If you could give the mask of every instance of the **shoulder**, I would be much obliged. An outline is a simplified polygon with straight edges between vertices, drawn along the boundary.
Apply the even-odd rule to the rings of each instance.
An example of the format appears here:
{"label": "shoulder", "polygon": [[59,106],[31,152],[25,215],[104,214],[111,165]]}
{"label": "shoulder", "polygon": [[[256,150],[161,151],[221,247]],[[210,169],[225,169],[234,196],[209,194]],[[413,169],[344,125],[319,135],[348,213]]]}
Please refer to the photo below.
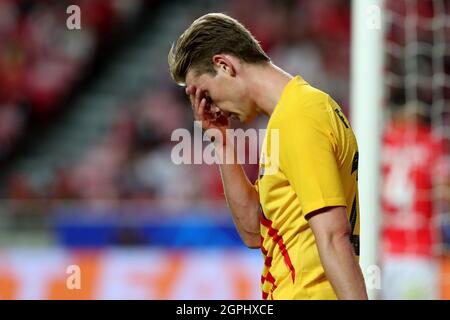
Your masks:
{"label": "shoulder", "polygon": [[333,101],[329,95],[322,91],[308,84],[300,86],[296,86],[290,89],[285,95],[277,107],[270,119],[269,124],[274,127],[280,128],[291,125],[305,125],[317,123],[323,123],[329,116],[330,107],[333,103]]}

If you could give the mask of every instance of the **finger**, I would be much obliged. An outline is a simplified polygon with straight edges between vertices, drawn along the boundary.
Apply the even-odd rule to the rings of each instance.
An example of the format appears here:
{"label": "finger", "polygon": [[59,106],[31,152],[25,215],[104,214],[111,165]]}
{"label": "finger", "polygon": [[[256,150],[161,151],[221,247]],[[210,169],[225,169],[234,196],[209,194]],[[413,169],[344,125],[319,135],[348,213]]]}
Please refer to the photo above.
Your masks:
{"label": "finger", "polygon": [[205,130],[208,128],[209,128],[209,127],[211,123],[210,119],[205,119],[203,120],[202,121],[202,125]]}
{"label": "finger", "polygon": [[193,86],[187,86],[185,90],[186,95],[190,96],[189,97],[190,103],[191,103],[191,107],[193,107],[194,102],[194,98],[193,94],[195,94],[195,87]]}
{"label": "finger", "polygon": [[195,93],[196,87],[192,85],[188,86],[186,89],[186,93],[189,94]]}
{"label": "finger", "polygon": [[200,102],[202,98],[202,92],[201,90],[197,88],[195,92],[195,105],[197,109],[200,104]]}
{"label": "finger", "polygon": [[203,118],[205,118],[204,115],[205,115],[206,99],[204,98],[202,98],[199,105],[198,106],[198,110],[197,110],[199,115]]}
{"label": "finger", "polygon": [[193,94],[192,90],[192,88],[189,93],[189,97],[191,105],[191,106],[193,109],[194,111],[195,97],[195,90]]}
{"label": "finger", "polygon": [[194,104],[193,97],[190,97],[191,107],[193,112],[196,113],[196,110]]}
{"label": "finger", "polygon": [[208,117],[206,116],[204,107],[205,109],[204,103],[201,102],[200,104],[196,105],[193,106],[193,110],[196,120],[198,120],[202,121],[206,119]]}

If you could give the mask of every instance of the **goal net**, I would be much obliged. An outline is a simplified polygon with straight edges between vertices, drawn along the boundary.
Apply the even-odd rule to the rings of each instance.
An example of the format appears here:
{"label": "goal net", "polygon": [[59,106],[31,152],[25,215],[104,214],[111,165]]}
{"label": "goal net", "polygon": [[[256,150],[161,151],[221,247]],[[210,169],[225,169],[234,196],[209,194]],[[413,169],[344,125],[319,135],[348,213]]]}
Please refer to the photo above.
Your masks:
{"label": "goal net", "polygon": [[449,182],[448,169],[448,145],[450,135],[450,0],[385,0],[383,4],[383,66],[384,78],[382,90],[384,94],[381,136],[381,155],[380,159],[381,175],[380,207],[381,211],[379,253],[378,260],[382,267],[382,287],[379,297],[390,299],[431,299],[448,298],[447,288],[450,277],[446,272],[448,245],[447,229],[449,224],[448,189]]}

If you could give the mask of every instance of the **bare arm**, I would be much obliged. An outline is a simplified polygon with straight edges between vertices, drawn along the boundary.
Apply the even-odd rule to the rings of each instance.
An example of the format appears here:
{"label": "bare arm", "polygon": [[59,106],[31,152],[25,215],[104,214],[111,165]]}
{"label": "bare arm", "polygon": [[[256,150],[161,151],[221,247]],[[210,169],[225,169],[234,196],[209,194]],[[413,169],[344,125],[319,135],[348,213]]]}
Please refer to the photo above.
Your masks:
{"label": "bare arm", "polygon": [[[234,164],[225,164],[220,164],[220,169],[226,200],[232,214],[233,219],[239,233],[246,246],[253,248],[260,248],[260,235],[259,212],[259,196],[251,183],[248,179],[241,165],[236,163]],[[223,155],[224,151],[235,153],[234,147],[228,144],[225,146],[216,146],[216,152]]]}
{"label": "bare arm", "polygon": [[[254,248],[260,248],[259,203],[259,197],[251,182],[248,179],[241,165],[236,162],[227,164],[225,162],[220,164],[221,176],[226,200],[232,214],[232,217],[241,238],[247,247]],[[211,129],[216,129],[223,135],[219,139],[215,136],[215,145],[216,155],[222,159],[226,159],[229,153],[236,159],[236,154],[234,146],[230,143],[226,143],[225,132],[229,125],[228,120],[224,115],[214,116],[211,112],[211,104],[203,97],[203,93],[199,90],[193,87],[187,87],[186,92],[190,98],[195,118],[202,122],[202,127],[204,130]]]}
{"label": "bare arm", "polygon": [[359,265],[357,261],[351,244],[349,240],[350,232],[350,226],[347,217],[345,207],[329,207],[309,215],[309,224],[315,236],[321,261],[327,276],[338,298],[339,299],[354,300],[359,299],[363,300],[368,299],[363,276]]}

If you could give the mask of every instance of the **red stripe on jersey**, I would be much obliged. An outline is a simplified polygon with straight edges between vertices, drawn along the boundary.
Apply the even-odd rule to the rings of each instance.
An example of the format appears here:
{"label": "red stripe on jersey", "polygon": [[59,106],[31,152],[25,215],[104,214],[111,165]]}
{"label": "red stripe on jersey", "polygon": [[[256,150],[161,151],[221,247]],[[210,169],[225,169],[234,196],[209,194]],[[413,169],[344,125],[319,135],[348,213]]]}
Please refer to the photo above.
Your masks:
{"label": "red stripe on jersey", "polygon": [[276,287],[275,279],[270,272],[267,272],[266,276],[261,276],[261,282],[264,283],[266,281],[270,282],[272,285]]}
{"label": "red stripe on jersey", "polygon": [[272,284],[272,287],[269,293],[263,291],[262,293],[264,301],[265,299],[266,301],[269,294],[272,296],[272,300],[273,298],[273,291],[277,288],[276,281],[272,274],[269,272],[267,272],[266,276],[261,276],[261,283],[264,284],[266,280],[267,281]]}
{"label": "red stripe on jersey", "polygon": [[275,281],[275,279],[270,272],[267,272],[265,279],[269,282],[273,284],[273,286],[276,286]]}
{"label": "red stripe on jersey", "polygon": [[263,244],[264,239],[261,235],[261,245],[260,245],[262,253],[264,256],[267,256],[268,252],[264,247]]}
{"label": "red stripe on jersey", "polygon": [[280,250],[285,262],[289,269],[291,273],[292,281],[295,282],[295,269],[291,261],[290,257],[283,240],[282,236],[278,234],[278,230],[274,228],[273,229],[272,221],[268,219],[265,219],[263,215],[261,215],[260,220],[261,224],[267,228],[268,228],[268,233],[270,237],[272,237],[273,241],[278,244]]}
{"label": "red stripe on jersey", "polygon": [[266,260],[264,262],[265,266],[266,266],[270,268],[272,263],[272,257],[268,256],[264,259]]}

